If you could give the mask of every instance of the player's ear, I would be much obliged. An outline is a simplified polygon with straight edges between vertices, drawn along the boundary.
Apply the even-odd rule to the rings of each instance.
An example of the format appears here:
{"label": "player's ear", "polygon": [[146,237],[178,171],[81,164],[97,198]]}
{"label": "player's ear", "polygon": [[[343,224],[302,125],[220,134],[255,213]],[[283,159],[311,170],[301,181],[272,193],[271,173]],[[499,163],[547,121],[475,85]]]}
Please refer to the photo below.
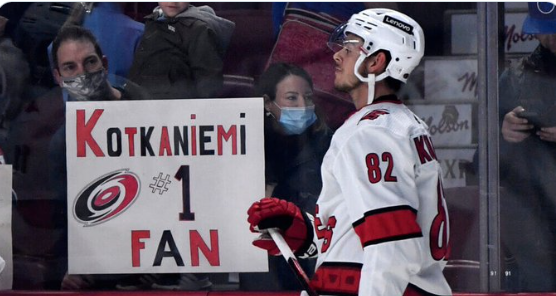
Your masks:
{"label": "player's ear", "polygon": [[385,71],[387,64],[387,58],[385,53],[384,52],[380,52],[375,55],[369,58],[369,60],[366,65],[368,73],[373,73],[377,75]]}
{"label": "player's ear", "polygon": [[388,64],[388,58],[387,60],[386,55],[384,52],[380,52],[378,53],[377,53],[374,59],[374,63],[373,64],[374,67],[373,70],[376,71],[371,73],[379,74],[385,71]]}

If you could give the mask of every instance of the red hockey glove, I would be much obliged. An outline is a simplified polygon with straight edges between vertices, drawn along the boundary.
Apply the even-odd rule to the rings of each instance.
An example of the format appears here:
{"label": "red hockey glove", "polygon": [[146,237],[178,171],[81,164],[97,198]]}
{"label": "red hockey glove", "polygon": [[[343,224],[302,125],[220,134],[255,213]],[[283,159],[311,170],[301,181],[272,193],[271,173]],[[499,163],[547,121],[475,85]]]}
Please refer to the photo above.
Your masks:
{"label": "red hockey glove", "polygon": [[308,219],[295,204],[276,198],[264,198],[259,201],[254,203],[248,210],[248,220],[251,232],[263,232],[263,234],[253,242],[253,245],[267,250],[269,254],[275,256],[280,255],[280,252],[270,235],[264,233],[264,229],[271,228],[278,228],[282,230],[282,234],[288,245],[294,253],[302,253],[309,247],[312,242],[313,236],[311,225]]}

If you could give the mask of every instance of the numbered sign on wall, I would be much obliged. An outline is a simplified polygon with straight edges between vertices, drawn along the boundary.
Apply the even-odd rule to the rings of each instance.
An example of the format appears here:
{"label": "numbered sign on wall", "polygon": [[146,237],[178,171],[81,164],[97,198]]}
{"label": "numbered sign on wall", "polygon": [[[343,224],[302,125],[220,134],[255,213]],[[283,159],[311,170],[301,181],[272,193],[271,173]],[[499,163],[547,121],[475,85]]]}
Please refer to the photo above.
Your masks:
{"label": "numbered sign on wall", "polygon": [[66,114],[68,187],[69,273],[148,273],[189,272],[242,272],[267,270],[267,254],[251,245],[254,235],[248,229],[246,211],[252,202],[264,196],[263,100],[259,98],[221,99],[111,102],[68,102]]}

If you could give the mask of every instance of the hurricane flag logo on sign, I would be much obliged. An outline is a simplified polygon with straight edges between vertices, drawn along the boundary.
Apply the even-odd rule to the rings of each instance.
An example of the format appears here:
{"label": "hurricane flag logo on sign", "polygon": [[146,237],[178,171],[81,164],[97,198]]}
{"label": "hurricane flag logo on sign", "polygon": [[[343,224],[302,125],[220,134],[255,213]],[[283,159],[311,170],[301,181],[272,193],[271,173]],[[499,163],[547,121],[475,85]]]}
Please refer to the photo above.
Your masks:
{"label": "hurricane flag logo on sign", "polygon": [[107,174],[95,180],[80,192],[76,198],[73,209],[74,217],[85,226],[93,226],[107,221],[115,217],[125,211],[136,199],[139,195],[140,187],[140,181],[137,175],[131,172],[127,169],[121,169]]}

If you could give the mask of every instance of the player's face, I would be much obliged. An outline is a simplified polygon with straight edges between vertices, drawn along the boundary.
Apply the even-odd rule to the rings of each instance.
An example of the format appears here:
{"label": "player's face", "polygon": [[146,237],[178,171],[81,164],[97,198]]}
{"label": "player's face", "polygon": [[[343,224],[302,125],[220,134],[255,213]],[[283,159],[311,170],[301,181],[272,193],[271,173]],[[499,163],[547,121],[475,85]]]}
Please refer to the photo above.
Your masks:
{"label": "player's face", "polygon": [[268,102],[266,103],[267,110],[271,112],[278,121],[280,118],[281,112],[280,108],[287,107],[304,107],[313,106],[312,95],[313,97],[313,91],[309,83],[302,77],[294,75],[289,75],[277,84],[275,99],[274,103]]}
{"label": "player's face", "polygon": [[335,78],[334,85],[337,90],[348,92],[357,87],[360,83],[359,79],[355,76],[354,71],[355,64],[360,54],[360,48],[362,41],[362,39],[352,34],[348,34],[342,50],[336,52],[333,57],[336,65],[335,70]]}
{"label": "player's face", "polygon": [[539,41],[543,46],[544,47],[549,50],[553,53],[556,53],[556,34],[537,34],[536,36],[539,40]]}
{"label": "player's face", "polygon": [[61,43],[57,53],[58,63],[58,68],[55,72],[56,79],[72,77],[86,73],[90,73],[95,72],[103,68],[103,60],[97,54],[95,50],[94,45],[90,42],[79,40],[68,40]]}
{"label": "player's face", "polygon": [[159,5],[163,12],[165,16],[170,18],[174,17],[180,13],[184,11],[189,4],[189,2],[159,2]]}

